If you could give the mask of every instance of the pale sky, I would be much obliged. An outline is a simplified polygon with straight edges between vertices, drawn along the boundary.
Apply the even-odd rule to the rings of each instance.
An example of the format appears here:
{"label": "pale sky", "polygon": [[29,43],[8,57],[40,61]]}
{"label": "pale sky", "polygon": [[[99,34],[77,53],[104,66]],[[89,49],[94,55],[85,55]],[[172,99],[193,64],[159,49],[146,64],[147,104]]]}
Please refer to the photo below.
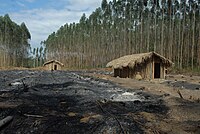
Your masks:
{"label": "pale sky", "polygon": [[15,22],[20,25],[24,21],[29,30],[32,38],[30,43],[32,47],[38,47],[40,46],[40,42],[46,40],[48,36],[49,35],[53,32],[58,30],[61,26],[67,23],[78,22],[83,13],[84,13],[88,16],[98,7],[100,7],[101,3],[102,0],[0,0],[0,16],[4,16],[5,14],[9,14],[10,18]]}

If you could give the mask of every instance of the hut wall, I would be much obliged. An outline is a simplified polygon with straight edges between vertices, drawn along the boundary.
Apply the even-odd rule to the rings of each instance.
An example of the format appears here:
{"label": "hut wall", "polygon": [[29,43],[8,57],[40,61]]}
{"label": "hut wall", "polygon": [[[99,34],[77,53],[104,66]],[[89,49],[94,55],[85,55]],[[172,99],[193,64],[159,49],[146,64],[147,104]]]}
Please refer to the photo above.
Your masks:
{"label": "hut wall", "polygon": [[160,66],[161,70],[160,73],[161,71],[160,78],[164,79],[165,77],[165,70],[164,72],[165,68],[164,66],[161,62],[161,68]]}
{"label": "hut wall", "polygon": [[46,70],[52,70],[52,64],[46,64],[45,67]]}
{"label": "hut wall", "polygon": [[[164,63],[162,63],[162,59],[161,61],[160,57],[154,55],[152,58],[147,61],[144,62],[144,63],[136,65],[134,68],[125,67],[121,69],[117,68],[119,69],[114,69],[114,77],[117,77],[118,76],[122,78],[135,78],[135,77],[137,73],[138,72],[139,72],[142,78],[145,79],[154,79],[155,71],[161,71],[159,72],[158,72],[161,79],[164,79],[166,74],[165,75],[166,71],[165,73],[166,68]],[[159,66],[158,70],[155,70],[156,66],[158,67],[159,64]]]}
{"label": "hut wall", "polygon": [[135,78],[135,72],[134,68],[129,68],[129,78]]}
{"label": "hut wall", "polygon": [[138,71],[139,73],[140,74],[142,78],[146,78],[147,76],[147,71],[146,67],[147,69],[147,65],[145,62],[144,64],[140,64],[129,70],[129,78],[135,78],[135,77]]}
{"label": "hut wall", "polygon": [[165,67],[160,58],[159,57],[155,57],[155,56],[153,57],[144,63],[137,66],[133,69],[130,70],[129,73],[130,78],[135,78],[135,77],[138,71],[142,77],[142,78],[147,79],[154,79],[155,67],[155,63],[159,63],[160,65],[160,77],[161,79],[165,78]]}
{"label": "hut wall", "polygon": [[122,72],[121,77],[124,78],[129,78],[129,67],[124,67],[123,69],[122,67]]}
{"label": "hut wall", "polygon": [[118,69],[114,69],[114,77],[117,77],[118,76],[122,78],[126,78],[129,77],[129,69],[127,66],[126,68]]}
{"label": "hut wall", "polygon": [[144,78],[149,79],[153,79],[153,59],[151,59],[147,62],[146,69],[146,77]]}
{"label": "hut wall", "polygon": [[57,65],[57,70],[62,70],[62,66],[60,64],[56,63],[53,65]]}
{"label": "hut wall", "polygon": [[62,68],[60,64],[53,62],[52,63],[46,64],[45,67],[46,70],[55,70],[55,69],[55,65],[57,69],[56,70],[62,70]]}

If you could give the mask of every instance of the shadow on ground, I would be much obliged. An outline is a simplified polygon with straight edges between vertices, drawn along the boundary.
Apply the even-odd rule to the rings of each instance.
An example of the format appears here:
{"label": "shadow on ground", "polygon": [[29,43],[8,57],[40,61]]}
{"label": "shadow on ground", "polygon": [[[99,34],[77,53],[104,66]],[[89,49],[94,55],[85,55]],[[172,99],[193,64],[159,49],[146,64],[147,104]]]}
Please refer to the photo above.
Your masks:
{"label": "shadow on ground", "polygon": [[[142,112],[153,113],[165,117],[168,109],[164,104],[162,100],[157,96],[146,94],[132,90],[131,91],[135,93],[136,99],[132,101],[131,100],[127,101],[129,96],[125,96],[126,99],[115,101],[115,98],[126,93],[126,94],[131,92],[108,81],[96,79],[89,77],[82,76],[80,72],[50,72],[28,71],[12,71],[10,72],[4,71],[0,72],[2,76],[6,75],[1,81],[2,89],[0,89],[0,99],[2,103],[0,106],[0,120],[8,116],[13,116],[13,120],[5,126],[0,128],[1,133],[53,133],[127,133],[142,133],[144,132],[141,124],[145,124],[146,120],[142,118],[135,119],[133,115]],[[19,82],[23,81],[24,84],[12,86],[9,84],[17,81]]]}

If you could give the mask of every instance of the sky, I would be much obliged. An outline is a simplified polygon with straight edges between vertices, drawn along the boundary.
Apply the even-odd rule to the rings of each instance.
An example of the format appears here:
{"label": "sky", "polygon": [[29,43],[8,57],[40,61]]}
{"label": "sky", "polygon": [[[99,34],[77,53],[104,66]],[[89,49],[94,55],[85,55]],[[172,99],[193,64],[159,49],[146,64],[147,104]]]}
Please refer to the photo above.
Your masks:
{"label": "sky", "polygon": [[9,14],[10,18],[15,22],[20,25],[24,21],[29,30],[31,34],[31,38],[32,38],[30,42],[32,48],[37,47],[41,47],[40,42],[46,40],[48,36],[49,35],[53,32],[58,30],[61,26],[67,23],[78,22],[83,13],[85,13],[87,17],[88,16],[98,7],[100,7],[101,3],[102,0],[0,0],[0,16],[4,16],[5,14]]}

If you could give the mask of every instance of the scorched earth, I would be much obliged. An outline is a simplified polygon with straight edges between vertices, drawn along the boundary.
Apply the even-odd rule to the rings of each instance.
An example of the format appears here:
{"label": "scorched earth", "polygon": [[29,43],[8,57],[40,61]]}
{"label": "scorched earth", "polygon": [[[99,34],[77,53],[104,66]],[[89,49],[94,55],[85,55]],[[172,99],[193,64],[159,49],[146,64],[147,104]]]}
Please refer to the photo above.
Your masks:
{"label": "scorched earth", "polygon": [[[138,115],[138,113],[153,113],[160,117],[165,117],[168,109],[163,103],[161,96],[152,95],[138,90],[123,88],[109,81],[95,78],[83,75],[86,72],[55,71],[30,71],[25,70],[21,71],[0,71],[0,121],[8,117],[12,117],[12,119],[0,127],[0,132],[3,134],[12,133],[21,134],[36,133],[34,134],[43,133],[50,133],[54,134],[57,133],[61,134],[72,133],[138,133],[144,133],[143,125],[147,122],[145,119]],[[151,131],[156,131],[153,127]]]}

